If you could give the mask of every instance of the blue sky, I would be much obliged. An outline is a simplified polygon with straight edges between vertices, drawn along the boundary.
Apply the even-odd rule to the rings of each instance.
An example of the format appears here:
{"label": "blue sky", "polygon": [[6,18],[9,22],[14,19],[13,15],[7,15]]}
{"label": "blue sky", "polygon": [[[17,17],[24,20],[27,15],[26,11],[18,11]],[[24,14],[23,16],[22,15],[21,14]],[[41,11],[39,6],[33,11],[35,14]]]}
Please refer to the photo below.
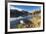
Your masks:
{"label": "blue sky", "polygon": [[42,6],[30,6],[18,5],[11,5],[11,7],[17,8],[21,10],[29,11],[29,12],[34,10],[38,10],[39,9],[40,11],[41,7]]}

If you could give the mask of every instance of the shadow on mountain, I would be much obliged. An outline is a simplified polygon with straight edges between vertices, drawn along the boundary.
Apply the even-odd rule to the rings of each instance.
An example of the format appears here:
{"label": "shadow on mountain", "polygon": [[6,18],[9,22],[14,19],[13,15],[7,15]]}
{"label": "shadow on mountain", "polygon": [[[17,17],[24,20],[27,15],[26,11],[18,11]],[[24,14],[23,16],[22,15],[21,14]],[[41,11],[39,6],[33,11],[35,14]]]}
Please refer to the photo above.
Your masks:
{"label": "shadow on mountain", "polygon": [[10,17],[16,17],[23,16],[21,17],[28,16],[28,12],[23,10],[22,11],[14,10],[10,10]]}

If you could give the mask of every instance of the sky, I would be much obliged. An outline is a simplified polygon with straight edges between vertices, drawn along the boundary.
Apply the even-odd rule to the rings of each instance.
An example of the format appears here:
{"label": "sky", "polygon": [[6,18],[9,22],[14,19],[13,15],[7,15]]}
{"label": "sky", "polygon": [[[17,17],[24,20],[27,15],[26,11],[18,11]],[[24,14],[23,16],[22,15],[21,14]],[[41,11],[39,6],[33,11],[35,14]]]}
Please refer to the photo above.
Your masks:
{"label": "sky", "polygon": [[33,11],[34,10],[40,10],[41,8],[41,6],[30,6],[18,5],[11,5],[11,7],[10,8],[14,10],[17,9],[21,11],[23,10],[29,12]]}

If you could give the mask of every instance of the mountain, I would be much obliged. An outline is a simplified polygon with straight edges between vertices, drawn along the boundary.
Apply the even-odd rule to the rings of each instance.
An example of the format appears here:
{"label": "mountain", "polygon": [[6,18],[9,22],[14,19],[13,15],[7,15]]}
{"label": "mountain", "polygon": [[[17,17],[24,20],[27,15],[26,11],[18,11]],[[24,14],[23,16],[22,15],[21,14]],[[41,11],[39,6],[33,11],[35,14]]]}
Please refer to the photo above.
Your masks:
{"label": "mountain", "polygon": [[27,16],[28,14],[28,12],[23,10],[22,11],[16,10],[10,10],[10,17],[16,17],[23,16]]}
{"label": "mountain", "polygon": [[38,10],[34,10],[31,12],[29,12],[19,8],[15,8],[13,6],[10,10],[10,17],[14,17],[25,16],[30,15],[34,14],[32,15],[37,14],[41,12]]}

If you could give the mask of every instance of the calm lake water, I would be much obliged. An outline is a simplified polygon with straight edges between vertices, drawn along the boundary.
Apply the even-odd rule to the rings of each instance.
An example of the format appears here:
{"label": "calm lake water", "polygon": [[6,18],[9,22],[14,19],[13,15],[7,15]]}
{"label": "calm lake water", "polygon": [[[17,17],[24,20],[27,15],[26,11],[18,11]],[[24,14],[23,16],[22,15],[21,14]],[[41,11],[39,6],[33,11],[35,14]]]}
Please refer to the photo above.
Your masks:
{"label": "calm lake water", "polygon": [[10,18],[10,28],[16,28],[16,26],[18,23],[19,25],[21,20],[26,21],[27,21],[33,17],[31,16],[24,16],[26,17],[22,17],[14,18]]}

